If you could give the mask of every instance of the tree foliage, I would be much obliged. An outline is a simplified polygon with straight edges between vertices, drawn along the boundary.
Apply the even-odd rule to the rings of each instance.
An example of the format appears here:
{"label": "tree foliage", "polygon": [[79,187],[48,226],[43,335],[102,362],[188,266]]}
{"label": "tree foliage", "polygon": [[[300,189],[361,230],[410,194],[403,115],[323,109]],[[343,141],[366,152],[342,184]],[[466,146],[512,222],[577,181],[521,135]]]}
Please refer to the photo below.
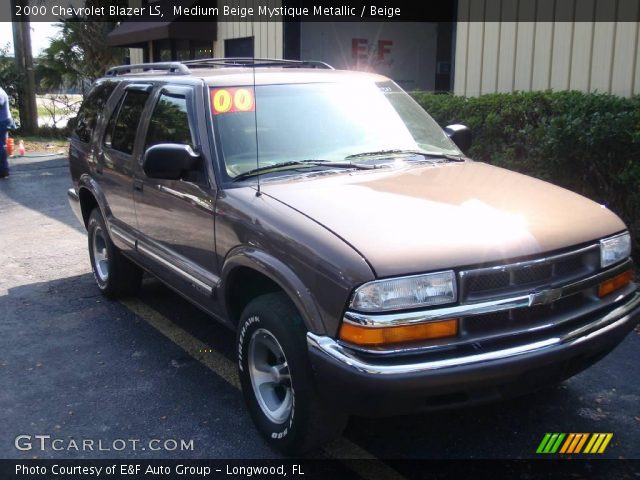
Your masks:
{"label": "tree foliage", "polygon": [[12,107],[16,109],[18,102],[18,86],[20,82],[20,77],[13,57],[9,52],[9,45],[0,48],[0,85],[6,92],[10,98]]}
{"label": "tree foliage", "polygon": [[[102,76],[109,67],[122,63],[124,56],[124,50],[107,46],[107,36],[116,26],[120,18],[111,18],[106,21],[104,17],[94,18],[87,16],[75,16],[63,20],[57,25],[61,31],[52,39],[50,46],[39,56],[36,72],[41,87],[48,90],[58,90],[73,87],[78,87],[84,92],[89,85],[96,79]],[[90,6],[105,6],[108,11],[108,5],[126,5],[126,0],[86,0],[85,5]]]}

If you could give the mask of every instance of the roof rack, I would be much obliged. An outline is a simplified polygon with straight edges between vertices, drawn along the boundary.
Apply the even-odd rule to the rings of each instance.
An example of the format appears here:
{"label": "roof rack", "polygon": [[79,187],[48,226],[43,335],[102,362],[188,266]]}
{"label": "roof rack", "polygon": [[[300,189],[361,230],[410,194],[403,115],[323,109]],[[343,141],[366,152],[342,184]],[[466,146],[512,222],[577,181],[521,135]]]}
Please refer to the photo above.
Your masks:
{"label": "roof rack", "polygon": [[324,62],[311,60],[296,60],[265,58],[242,57],[230,57],[226,58],[217,58],[190,60],[181,62],[183,65],[198,67],[216,66],[225,67],[273,67],[296,68],[305,68],[303,67],[330,69],[335,70],[332,66]]}
{"label": "roof rack", "polygon": [[293,60],[266,58],[240,57],[234,57],[232,58],[215,58],[191,60],[179,62],[170,62],[148,63],[118,66],[108,69],[104,76],[113,77],[130,73],[135,70],[139,70],[147,72],[158,71],[165,71],[170,74],[183,75],[188,75],[192,73],[189,67],[194,68],[219,67],[272,67],[295,68],[321,68],[335,70],[332,66],[324,62],[309,60]]}
{"label": "roof rack", "polygon": [[159,63],[150,63],[127,65],[113,67],[107,70],[104,76],[115,76],[130,73],[134,70],[153,71],[166,71],[169,73],[183,75],[188,75],[192,72],[182,62],[161,62]]}

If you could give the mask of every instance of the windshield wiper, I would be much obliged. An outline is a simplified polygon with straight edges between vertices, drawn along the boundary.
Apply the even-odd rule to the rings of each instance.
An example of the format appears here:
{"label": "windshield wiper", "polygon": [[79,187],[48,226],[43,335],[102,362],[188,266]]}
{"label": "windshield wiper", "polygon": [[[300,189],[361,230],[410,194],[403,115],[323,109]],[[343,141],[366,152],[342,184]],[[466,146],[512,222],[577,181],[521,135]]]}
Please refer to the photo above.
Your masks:
{"label": "windshield wiper", "polygon": [[463,161],[463,157],[461,156],[449,154],[442,152],[433,152],[417,150],[401,149],[390,149],[388,150],[383,150],[359,153],[348,156],[344,159],[381,156],[380,157],[400,155],[409,155],[422,156],[426,158],[446,159],[453,161]]}
{"label": "windshield wiper", "polygon": [[275,171],[294,169],[301,167],[318,166],[338,168],[361,169],[373,169],[378,167],[373,165],[350,162],[336,162],[327,160],[323,160],[307,159],[309,160],[290,161],[272,165],[267,165],[250,170],[237,175],[233,180],[234,181],[242,180],[248,178],[268,172]]}

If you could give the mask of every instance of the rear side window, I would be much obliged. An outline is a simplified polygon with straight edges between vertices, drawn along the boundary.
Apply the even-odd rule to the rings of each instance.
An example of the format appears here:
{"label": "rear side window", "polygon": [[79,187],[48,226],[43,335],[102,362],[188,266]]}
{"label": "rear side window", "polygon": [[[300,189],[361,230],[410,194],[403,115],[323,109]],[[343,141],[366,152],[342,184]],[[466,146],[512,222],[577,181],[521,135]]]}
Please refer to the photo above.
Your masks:
{"label": "rear side window", "polygon": [[113,112],[105,133],[104,143],[106,146],[129,155],[133,152],[139,122],[146,102],[149,96],[147,92],[131,90],[126,92],[118,107]]}
{"label": "rear side window", "polygon": [[184,95],[174,94],[166,92],[162,92],[158,101],[153,111],[145,144],[145,149],[157,144],[164,143],[182,144],[187,145],[194,146],[193,137],[189,122],[187,104],[187,100]]}
{"label": "rear side window", "polygon": [[84,101],[78,113],[74,131],[80,141],[84,143],[90,143],[97,121],[99,115],[116,86],[116,82],[104,82],[95,86]]}

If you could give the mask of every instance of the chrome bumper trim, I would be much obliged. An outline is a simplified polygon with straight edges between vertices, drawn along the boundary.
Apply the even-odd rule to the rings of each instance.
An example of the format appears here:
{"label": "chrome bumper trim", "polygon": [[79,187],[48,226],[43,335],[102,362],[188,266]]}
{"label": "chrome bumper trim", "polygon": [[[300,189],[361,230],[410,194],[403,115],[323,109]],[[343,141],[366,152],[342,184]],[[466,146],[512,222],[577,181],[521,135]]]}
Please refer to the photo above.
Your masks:
{"label": "chrome bumper trim", "polygon": [[77,202],[79,202],[79,196],[78,194],[74,188],[70,188],[67,190],[67,194],[69,198]]}
{"label": "chrome bumper trim", "polygon": [[314,349],[349,367],[358,372],[375,375],[394,375],[413,374],[455,367],[459,367],[509,358],[527,354],[537,353],[560,346],[573,346],[590,341],[610,331],[623,326],[633,320],[632,312],[640,307],[640,292],[636,292],[628,302],[613,310],[603,317],[592,323],[575,329],[561,336],[556,336],[540,341],[494,351],[454,358],[393,365],[372,363],[362,360],[332,338],[325,336],[321,336],[308,332],[307,341],[309,349]]}
{"label": "chrome bumper trim", "polygon": [[345,312],[343,320],[346,322],[369,327],[387,327],[393,325],[402,325],[485,314],[520,308],[524,308],[551,303],[560,299],[596,285],[602,281],[616,274],[632,268],[633,262],[629,259],[621,264],[592,276],[560,287],[537,291],[512,297],[434,309],[408,312],[380,314],[362,313],[351,311]]}
{"label": "chrome bumper trim", "polygon": [[67,197],[68,203],[71,209],[81,225],[86,228],[86,225],[83,217],[81,204],[78,192],[73,188],[69,188],[67,191]]}

